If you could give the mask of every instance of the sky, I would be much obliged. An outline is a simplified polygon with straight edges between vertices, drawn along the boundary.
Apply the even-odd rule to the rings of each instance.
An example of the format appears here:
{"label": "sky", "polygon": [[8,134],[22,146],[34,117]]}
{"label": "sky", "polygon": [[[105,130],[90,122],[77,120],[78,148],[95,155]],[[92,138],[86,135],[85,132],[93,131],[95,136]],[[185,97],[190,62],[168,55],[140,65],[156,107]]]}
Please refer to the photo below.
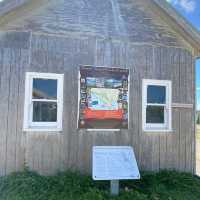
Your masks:
{"label": "sky", "polygon": [[[200,0],[165,0],[167,1],[180,13],[186,18],[200,31]],[[200,59],[199,59],[196,64],[196,78],[197,102],[197,110],[200,110]]]}

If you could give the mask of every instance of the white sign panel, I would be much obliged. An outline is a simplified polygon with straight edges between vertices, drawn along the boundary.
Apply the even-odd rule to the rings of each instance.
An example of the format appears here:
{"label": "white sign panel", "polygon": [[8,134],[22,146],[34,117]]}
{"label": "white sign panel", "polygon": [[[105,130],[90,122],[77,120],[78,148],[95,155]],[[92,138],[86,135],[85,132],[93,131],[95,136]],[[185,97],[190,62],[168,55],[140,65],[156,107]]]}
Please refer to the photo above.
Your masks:
{"label": "white sign panel", "polygon": [[97,146],[93,147],[93,179],[96,180],[117,180],[136,179],[140,179],[140,175],[135,157],[134,152],[132,147],[122,146]]}

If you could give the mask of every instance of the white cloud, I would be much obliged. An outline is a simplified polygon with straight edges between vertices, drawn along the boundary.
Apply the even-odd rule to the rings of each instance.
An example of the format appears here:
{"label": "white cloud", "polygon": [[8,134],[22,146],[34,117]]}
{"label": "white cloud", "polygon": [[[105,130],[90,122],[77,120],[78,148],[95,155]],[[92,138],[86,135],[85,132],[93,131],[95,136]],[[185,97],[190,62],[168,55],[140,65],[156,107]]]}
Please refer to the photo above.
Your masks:
{"label": "white cloud", "polygon": [[200,91],[200,87],[197,87],[196,90],[199,91]]}
{"label": "white cloud", "polygon": [[196,8],[196,0],[165,0],[168,2],[174,5],[176,5],[180,7],[185,11],[189,13],[193,12]]}

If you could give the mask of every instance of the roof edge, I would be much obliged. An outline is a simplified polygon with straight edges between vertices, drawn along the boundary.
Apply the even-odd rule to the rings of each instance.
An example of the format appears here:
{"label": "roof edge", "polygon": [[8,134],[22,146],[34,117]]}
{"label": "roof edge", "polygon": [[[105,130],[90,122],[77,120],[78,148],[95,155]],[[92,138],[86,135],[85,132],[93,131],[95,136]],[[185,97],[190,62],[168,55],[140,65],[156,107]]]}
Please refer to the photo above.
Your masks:
{"label": "roof edge", "polygon": [[[195,52],[196,56],[200,57],[200,31],[199,31],[183,16],[176,11],[170,4],[163,0],[153,0],[156,5],[160,8],[161,8],[164,13],[169,16],[170,20],[171,18],[170,22],[175,30],[179,32],[188,42],[192,43],[192,44],[196,50]],[[179,25],[178,27],[174,25]]]}

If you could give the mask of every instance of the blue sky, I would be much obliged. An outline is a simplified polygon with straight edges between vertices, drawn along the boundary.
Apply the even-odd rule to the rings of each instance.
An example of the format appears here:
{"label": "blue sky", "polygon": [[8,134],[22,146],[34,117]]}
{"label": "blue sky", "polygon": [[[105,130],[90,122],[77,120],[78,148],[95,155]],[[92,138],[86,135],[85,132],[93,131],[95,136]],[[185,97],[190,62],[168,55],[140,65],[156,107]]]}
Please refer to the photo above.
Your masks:
{"label": "blue sky", "polygon": [[[166,0],[174,7],[186,18],[200,31],[200,0]],[[197,99],[197,110],[200,110],[200,60],[198,60],[196,66],[196,81]]]}

